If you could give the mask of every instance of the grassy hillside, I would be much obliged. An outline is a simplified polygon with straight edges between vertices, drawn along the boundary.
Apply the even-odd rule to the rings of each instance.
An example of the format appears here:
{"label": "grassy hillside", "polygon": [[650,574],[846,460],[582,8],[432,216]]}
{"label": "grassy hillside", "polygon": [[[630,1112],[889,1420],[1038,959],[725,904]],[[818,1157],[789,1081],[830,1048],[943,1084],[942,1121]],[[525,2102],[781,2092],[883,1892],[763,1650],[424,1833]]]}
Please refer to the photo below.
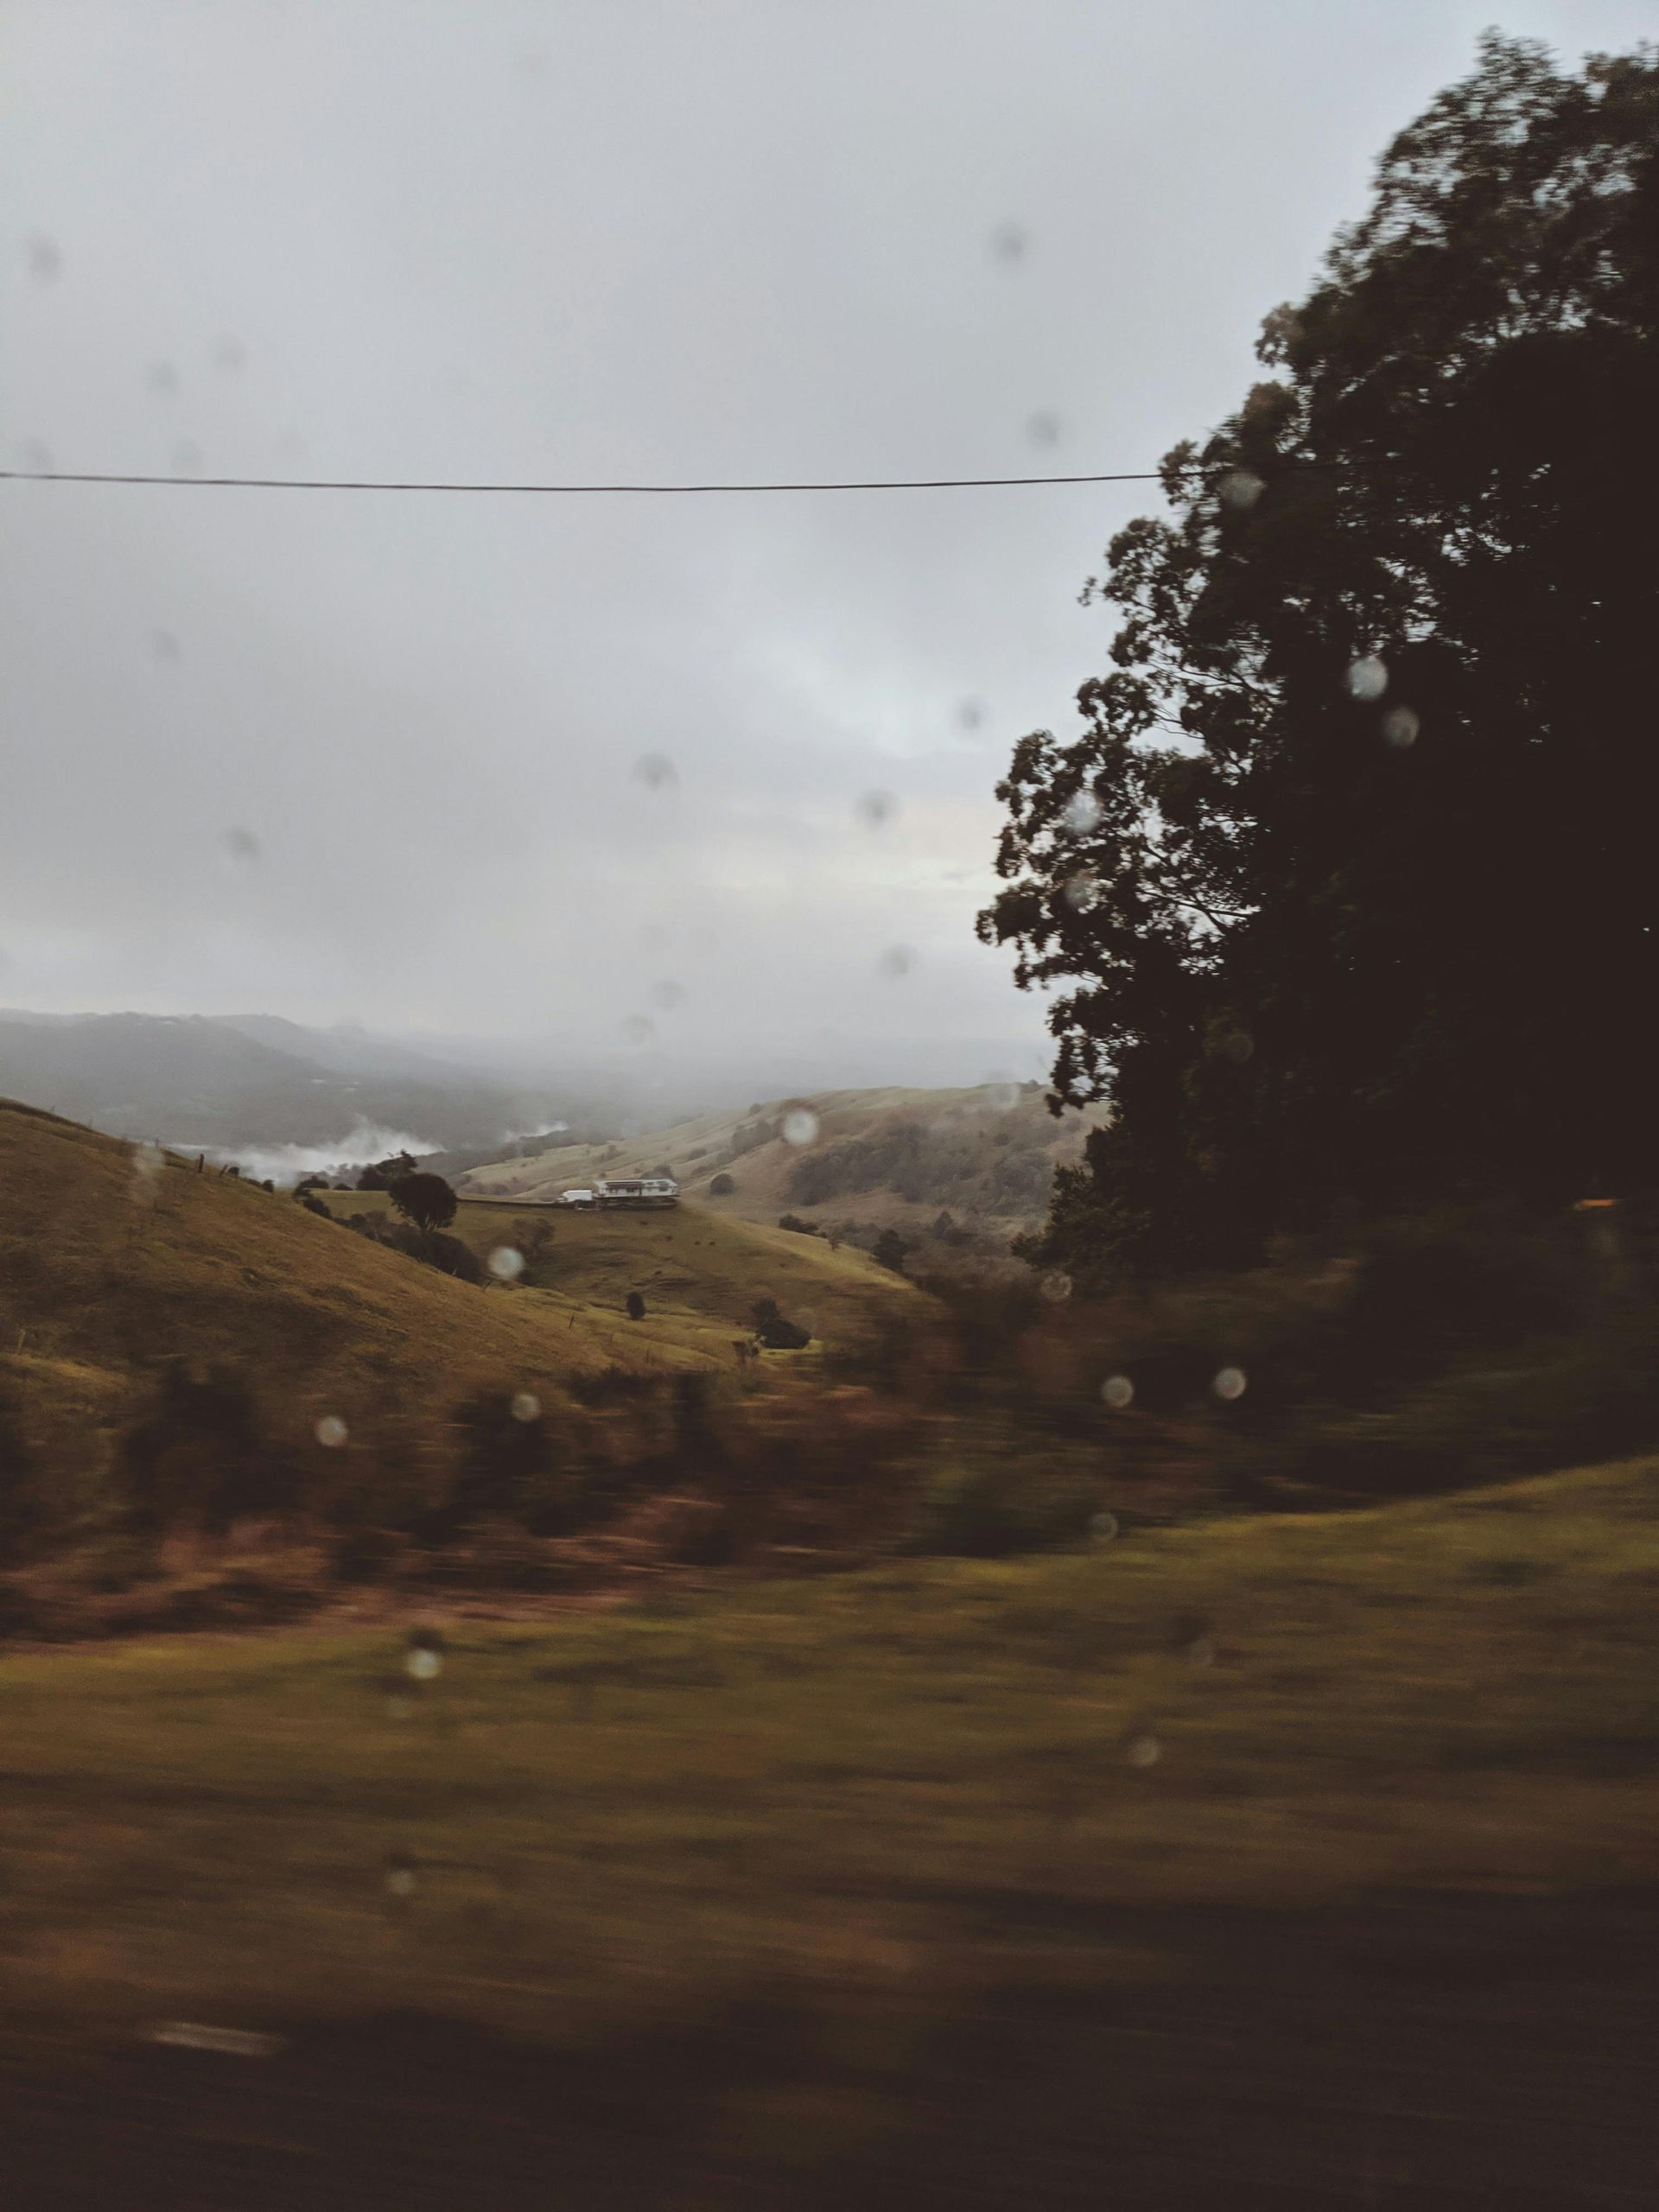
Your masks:
{"label": "grassy hillside", "polygon": [[[327,2021],[418,2012],[546,2038],[582,2081],[605,2073],[694,2164],[905,2156],[947,2100],[946,2157],[1065,2158],[1095,2131],[1144,2156],[1128,2082],[1229,2082],[1204,2130],[1228,2129],[1278,2066],[1278,2158],[1292,2139],[1351,2161],[1359,2147],[1318,2132],[1356,2094],[1401,2110],[1458,2113],[1471,2031],[1490,2049],[1511,2005],[1605,2021],[1610,2066],[1629,2044],[1629,1950],[1582,1916],[1537,1967],[1515,1901],[1605,1893],[1659,1876],[1659,1463],[1645,1461],[1341,1520],[1221,1522],[1017,1565],[914,1564],[838,1581],[754,1587],[671,1610],[454,1630],[441,1679],[418,1692],[400,1677],[397,1637],[257,1639],[11,1659],[1,1738],[9,1793],[6,2018],[108,2038],[172,2018],[294,2034],[298,2053],[346,2049]],[[1443,1901],[1475,1891],[1522,1947],[1493,1978],[1469,1903],[1450,1933]],[[1325,2032],[1364,2017],[1351,2089],[1333,2086]],[[1365,2202],[1364,2195],[1283,2195],[1274,2190],[1125,2202]],[[687,2037],[704,2053],[691,2109],[669,2096]],[[1044,2131],[1023,2149],[987,2127],[987,2100]],[[739,2005],[772,2026],[731,2055]],[[1435,2021],[1468,2016],[1431,2065]],[[637,2126],[619,2107],[609,2121],[618,2158]],[[1615,2139],[1600,2134],[1592,2171],[1607,2183]],[[1001,2021],[1008,2052],[969,2056]],[[1052,2109],[1027,2075],[1057,2069]],[[1313,1987],[1326,2031],[1301,2035]],[[484,2065],[454,2094],[491,2095]]]}
{"label": "grassy hillside", "polygon": [[[788,1211],[831,1227],[844,1222],[924,1232],[941,1212],[997,1243],[1042,1218],[1054,1166],[1078,1157],[1089,1123],[1075,1113],[1057,1120],[1047,1112],[1040,1085],[990,1085],[957,1090],[874,1090],[828,1092],[804,1100],[760,1102],[741,1113],[709,1115],[610,1145],[571,1146],[474,1170],[464,1179],[465,1189],[480,1194],[548,1197],[602,1175],[641,1173],[664,1165],[700,1202],[724,1217],[772,1223]],[[818,1126],[809,1145],[787,1142],[779,1126],[791,1104],[808,1106]],[[708,1185],[721,1172],[736,1185],[729,1195],[713,1195]]]}
{"label": "grassy hillside", "polygon": [[[288,1197],[158,1155],[28,1109],[0,1104],[0,1372],[31,1432],[64,1440],[86,1424],[104,1427],[130,1409],[132,1378],[169,1354],[201,1364],[229,1361],[255,1376],[269,1405],[296,1435],[325,1412],[346,1419],[388,1406],[411,1418],[484,1384],[556,1393],[569,1377],[609,1365],[730,1366],[732,1336],[760,1294],[811,1313],[818,1332],[831,1338],[916,1293],[861,1256],[694,1212],[560,1222],[548,1268],[551,1288],[467,1286],[309,1213]],[[512,1215],[469,1208],[458,1226],[484,1250],[511,1241]],[[632,1288],[647,1297],[647,1319],[630,1325],[620,1308]],[[335,1198],[339,1208],[379,1201]]]}

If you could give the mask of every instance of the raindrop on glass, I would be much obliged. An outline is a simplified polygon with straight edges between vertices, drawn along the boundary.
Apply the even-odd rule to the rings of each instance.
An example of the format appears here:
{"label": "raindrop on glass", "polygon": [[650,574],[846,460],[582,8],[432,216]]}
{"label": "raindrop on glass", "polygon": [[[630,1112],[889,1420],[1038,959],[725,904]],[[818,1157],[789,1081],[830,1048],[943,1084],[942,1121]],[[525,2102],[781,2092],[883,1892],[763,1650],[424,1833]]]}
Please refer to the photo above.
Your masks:
{"label": "raindrop on glass", "polygon": [[152,1142],[143,1142],[134,1146],[132,1155],[132,1195],[140,1204],[154,1204],[165,1167],[165,1156],[161,1147]]}
{"label": "raindrop on glass", "polygon": [[48,283],[55,280],[62,270],[62,254],[55,240],[47,234],[38,232],[29,240],[27,250],[28,264],[31,276],[39,283]]}
{"label": "raindrop on glass", "polygon": [[177,395],[180,381],[176,369],[170,361],[159,361],[151,365],[146,371],[144,380],[146,387],[152,395],[160,397],[170,397]]}
{"label": "raindrop on glass", "polygon": [[1382,730],[1387,743],[1396,749],[1407,749],[1414,744],[1420,732],[1421,721],[1416,710],[1402,703],[1392,708],[1385,713],[1382,720]]}
{"label": "raindrop on glass", "polygon": [[321,1417],[315,1424],[314,1433],[318,1443],[327,1448],[339,1448],[346,1442],[348,1434],[347,1426],[340,1417],[330,1414]]}
{"label": "raindrop on glass", "polygon": [[1227,472],[1219,480],[1217,486],[1218,495],[1224,505],[1232,512],[1245,512],[1254,506],[1265,487],[1262,480],[1251,470],[1237,468]]}
{"label": "raindrop on glass", "polygon": [[521,1274],[525,1264],[523,1254],[517,1248],[504,1245],[494,1248],[489,1254],[487,1264],[491,1274],[502,1282],[512,1282]]}
{"label": "raindrop on glass", "polygon": [[1039,447],[1052,448],[1059,442],[1062,427],[1058,416],[1050,410],[1041,410],[1033,415],[1027,423],[1027,434],[1031,442]]}
{"label": "raindrop on glass", "polygon": [[385,1878],[385,1889],[392,1896],[402,1899],[413,1894],[416,1886],[416,1871],[408,1860],[398,1855],[388,1859]]}
{"label": "raindrop on glass", "polygon": [[994,1113],[1005,1114],[1016,1110],[1020,1102],[1020,1088],[1018,1083],[1010,1077],[999,1073],[989,1076],[984,1084],[988,1109]]}
{"label": "raindrop on glass", "polygon": [[648,790],[660,791],[678,785],[678,774],[674,764],[666,755],[659,753],[650,753],[640,757],[634,768],[634,775]]}
{"label": "raindrop on glass", "polygon": [[1128,1747],[1128,1762],[1136,1768],[1147,1769],[1156,1764],[1162,1756],[1161,1748],[1157,1739],[1150,1734],[1141,1734],[1132,1739]]}
{"label": "raindrop on glass", "polygon": [[798,1147],[810,1146],[817,1141],[819,1132],[819,1119],[810,1109],[802,1106],[791,1109],[783,1118],[781,1133],[786,1143]]}
{"label": "raindrop on glass", "polygon": [[1374,702],[1382,696],[1387,687],[1389,678],[1387,667],[1381,658],[1373,654],[1357,658],[1347,669],[1344,678],[1344,687],[1351,696],[1362,702]]}
{"label": "raindrop on glass", "polygon": [[224,851],[231,862],[238,867],[250,867],[257,862],[261,856],[262,849],[258,838],[245,827],[233,826],[224,831],[221,842]]}
{"label": "raindrop on glass", "polygon": [[1254,1042],[1249,1033],[1242,1030],[1231,1030],[1220,1039],[1217,1048],[1219,1057],[1232,1065],[1242,1066],[1249,1063],[1254,1054]]}
{"label": "raindrop on glass", "polygon": [[970,698],[962,701],[957,709],[957,718],[962,728],[970,732],[977,731],[984,723],[986,711],[982,702],[976,699]]}
{"label": "raindrop on glass", "polygon": [[652,1002],[661,1012],[671,1012],[683,1004],[686,998],[685,988],[675,981],[665,979],[658,982],[652,987],[650,995]]}
{"label": "raindrop on glass", "polygon": [[23,442],[22,455],[25,467],[33,473],[48,474],[53,473],[54,464],[53,451],[44,442],[37,438],[31,438]]}
{"label": "raindrop on glass", "polygon": [[435,1679],[442,1671],[442,1661],[441,1653],[430,1648],[418,1647],[409,1650],[404,1661],[405,1671],[415,1681],[424,1681]]}
{"label": "raindrop on glass", "polygon": [[1085,913],[1092,910],[1099,902],[1101,893],[1100,879],[1092,869],[1084,868],[1075,872],[1065,879],[1062,890],[1066,902],[1074,911]]}
{"label": "raindrop on glass", "polygon": [[1119,1525],[1116,1516],[1109,1511],[1102,1511],[1092,1516],[1090,1524],[1090,1534],[1096,1543],[1106,1544],[1115,1541],[1119,1532]]}
{"label": "raindrop on glass", "polygon": [[916,963],[916,955],[911,948],[901,944],[892,946],[884,950],[878,963],[880,973],[888,980],[901,980],[911,973]]}
{"label": "raindrop on glass", "polygon": [[150,647],[156,658],[175,664],[180,659],[181,648],[177,636],[168,629],[157,627],[149,632]]}
{"label": "raindrop on glass", "polygon": [[897,813],[898,799],[890,791],[873,789],[862,793],[856,802],[855,810],[856,817],[864,826],[873,830],[880,828]]}
{"label": "raindrop on glass", "polygon": [[1186,1663],[1196,1669],[1205,1669],[1213,1665],[1216,1655],[1213,1643],[1208,1636],[1201,1634],[1193,1638],[1185,1647],[1184,1656]]}
{"label": "raindrop on glass", "polygon": [[1106,1405],[1115,1410],[1125,1410],[1133,1402],[1135,1393],[1133,1381],[1124,1374],[1114,1374],[1106,1378],[1101,1386],[1100,1395]]}
{"label": "raindrop on glass", "polygon": [[648,1045],[655,1036],[655,1024],[649,1016],[639,1014],[626,1016],[620,1026],[623,1035],[629,1043],[639,1048]]}
{"label": "raindrop on glass", "polygon": [[1236,1366],[1224,1366],[1215,1376],[1211,1387],[1216,1396],[1226,1403],[1235,1402],[1243,1395],[1247,1387],[1247,1378],[1243,1370]]}
{"label": "raindrop on glass", "polygon": [[1091,832],[1098,826],[1103,813],[1103,803],[1093,791],[1084,789],[1075,793],[1065,808],[1062,818],[1066,830],[1075,834],[1083,835]]}
{"label": "raindrop on glass", "polygon": [[511,1406],[512,1417],[517,1421],[527,1424],[538,1420],[542,1410],[540,1398],[531,1391],[519,1391],[513,1395]]}
{"label": "raindrop on glass", "polygon": [[1016,221],[1009,220],[999,225],[991,236],[991,251],[995,258],[1004,264],[1013,266],[1023,261],[1029,247],[1029,234],[1024,226]]}
{"label": "raindrop on glass", "polygon": [[1039,1287],[1041,1295],[1051,1303],[1062,1303],[1071,1297],[1073,1287],[1071,1276],[1063,1271],[1056,1269],[1046,1273],[1040,1280]]}
{"label": "raindrop on glass", "polygon": [[188,478],[200,474],[203,464],[202,450],[192,441],[181,441],[172,448],[170,461],[172,473],[176,476]]}

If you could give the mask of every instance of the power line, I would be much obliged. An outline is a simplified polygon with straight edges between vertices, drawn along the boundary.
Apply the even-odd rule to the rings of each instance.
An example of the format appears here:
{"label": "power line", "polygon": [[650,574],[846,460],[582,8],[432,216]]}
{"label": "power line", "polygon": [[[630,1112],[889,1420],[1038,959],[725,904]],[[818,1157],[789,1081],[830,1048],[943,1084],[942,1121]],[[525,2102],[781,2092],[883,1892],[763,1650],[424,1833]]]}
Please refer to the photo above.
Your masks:
{"label": "power line", "polygon": [[1160,480],[1163,472],[1156,470],[1105,474],[960,479],[725,483],[556,483],[450,480],[336,480],[228,476],[173,476],[115,472],[0,469],[0,481],[116,486],[315,491],[578,496],[582,495],[699,495],[902,491],[1104,484]]}

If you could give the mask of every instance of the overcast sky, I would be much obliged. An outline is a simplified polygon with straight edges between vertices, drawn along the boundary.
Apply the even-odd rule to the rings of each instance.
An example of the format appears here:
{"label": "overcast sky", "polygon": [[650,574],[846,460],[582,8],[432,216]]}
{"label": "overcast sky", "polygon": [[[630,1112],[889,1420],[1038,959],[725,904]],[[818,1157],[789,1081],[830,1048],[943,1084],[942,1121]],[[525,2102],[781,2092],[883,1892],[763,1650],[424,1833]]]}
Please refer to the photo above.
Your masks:
{"label": "overcast sky", "polygon": [[[954,476],[1145,467],[1237,404],[1262,314],[1305,288],[1332,227],[1362,208],[1375,155],[1442,83],[1465,72],[1497,0],[5,0],[0,378],[5,466],[187,473],[573,480]],[[666,500],[479,498],[0,485],[5,804],[0,808],[0,1002],[43,1010],[259,1011],[395,1028],[621,1043],[701,1058],[785,1044],[890,1059],[899,1079],[1042,1068],[1041,1007],[972,937],[998,825],[992,788],[1020,733],[1067,725],[1110,631],[1077,589],[1153,486]],[[1511,1],[1503,22],[1576,55],[1652,32],[1650,0]],[[879,827],[857,812],[872,791],[898,800]]]}

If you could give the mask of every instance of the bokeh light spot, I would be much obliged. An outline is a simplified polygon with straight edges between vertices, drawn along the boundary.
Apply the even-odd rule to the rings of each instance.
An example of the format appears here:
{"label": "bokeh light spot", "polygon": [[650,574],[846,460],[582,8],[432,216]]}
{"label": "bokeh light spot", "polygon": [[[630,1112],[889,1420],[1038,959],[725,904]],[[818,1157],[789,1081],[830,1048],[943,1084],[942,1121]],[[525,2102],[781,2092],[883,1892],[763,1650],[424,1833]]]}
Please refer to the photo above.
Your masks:
{"label": "bokeh light spot", "polygon": [[798,1148],[815,1143],[818,1136],[820,1125],[817,1115],[806,1106],[798,1106],[790,1109],[783,1118],[781,1134],[787,1143]]}
{"label": "bokeh light spot", "polygon": [[1247,1387],[1247,1377],[1241,1367],[1228,1365],[1219,1370],[1213,1379],[1211,1387],[1215,1395],[1224,1402],[1236,1402],[1244,1393]]}
{"label": "bokeh light spot", "polygon": [[1351,696],[1362,702],[1373,702],[1382,696],[1388,685],[1389,673],[1385,663],[1375,654],[1358,658],[1349,665],[1344,677],[1344,687]]}
{"label": "bokeh light spot", "polygon": [[515,1281],[523,1271],[525,1263],[522,1252],[508,1244],[495,1247],[489,1254],[487,1263],[491,1274],[504,1283]]}
{"label": "bokeh light spot", "polygon": [[327,1448],[334,1449],[344,1446],[348,1439],[347,1424],[337,1415],[329,1414],[320,1417],[314,1426],[314,1433],[318,1443]]}
{"label": "bokeh light spot", "polygon": [[1135,1390],[1132,1380],[1126,1375],[1117,1373],[1108,1376],[1101,1385],[1100,1395],[1104,1402],[1114,1410],[1124,1410],[1133,1402]]}

